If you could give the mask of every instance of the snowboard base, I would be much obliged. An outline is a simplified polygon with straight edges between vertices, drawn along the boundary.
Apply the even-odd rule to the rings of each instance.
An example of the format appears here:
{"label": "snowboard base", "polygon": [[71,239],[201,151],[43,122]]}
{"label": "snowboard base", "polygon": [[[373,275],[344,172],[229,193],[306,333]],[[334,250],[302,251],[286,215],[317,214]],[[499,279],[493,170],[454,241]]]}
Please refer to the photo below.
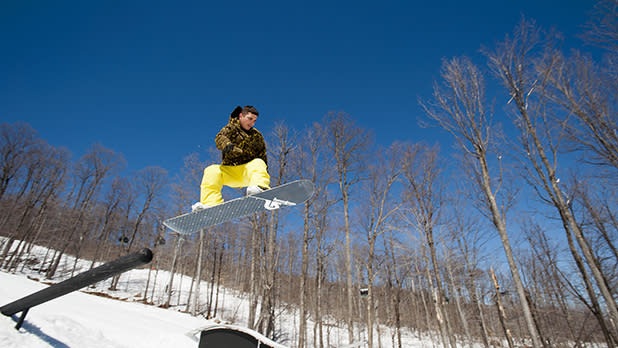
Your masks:
{"label": "snowboard base", "polygon": [[304,203],[313,195],[315,189],[313,183],[308,180],[296,180],[253,195],[242,197],[214,206],[201,210],[185,214],[165,220],[163,224],[174,231],[183,234],[191,234],[208,227],[214,226],[231,220],[256,213],[265,210],[275,210],[285,206],[292,206]]}

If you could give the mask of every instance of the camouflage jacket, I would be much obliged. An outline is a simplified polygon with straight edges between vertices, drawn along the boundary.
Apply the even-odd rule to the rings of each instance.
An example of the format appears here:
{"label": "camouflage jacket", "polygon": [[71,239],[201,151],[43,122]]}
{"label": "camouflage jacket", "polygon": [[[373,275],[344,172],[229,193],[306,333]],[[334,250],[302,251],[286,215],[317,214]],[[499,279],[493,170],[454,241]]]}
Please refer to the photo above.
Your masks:
{"label": "camouflage jacket", "polygon": [[[228,124],[221,129],[215,138],[215,142],[218,149],[222,151],[222,164],[225,165],[239,165],[247,163],[256,158],[261,158],[267,164],[266,146],[262,135],[255,127],[246,132],[241,126],[238,119],[230,116]],[[231,144],[243,151],[223,151]]]}

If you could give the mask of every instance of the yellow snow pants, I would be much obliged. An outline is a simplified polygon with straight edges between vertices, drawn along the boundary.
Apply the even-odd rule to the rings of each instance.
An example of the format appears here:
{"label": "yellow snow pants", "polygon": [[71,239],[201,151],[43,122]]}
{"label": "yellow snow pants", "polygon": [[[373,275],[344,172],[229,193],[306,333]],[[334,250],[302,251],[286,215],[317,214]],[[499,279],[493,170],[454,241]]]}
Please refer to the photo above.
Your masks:
{"label": "yellow snow pants", "polygon": [[245,164],[233,166],[225,165],[211,165],[205,168],[200,188],[200,202],[207,206],[211,206],[223,203],[221,191],[223,185],[234,188],[238,188],[256,185],[266,188],[270,188],[270,177],[267,171],[267,164],[261,159],[257,158]]}

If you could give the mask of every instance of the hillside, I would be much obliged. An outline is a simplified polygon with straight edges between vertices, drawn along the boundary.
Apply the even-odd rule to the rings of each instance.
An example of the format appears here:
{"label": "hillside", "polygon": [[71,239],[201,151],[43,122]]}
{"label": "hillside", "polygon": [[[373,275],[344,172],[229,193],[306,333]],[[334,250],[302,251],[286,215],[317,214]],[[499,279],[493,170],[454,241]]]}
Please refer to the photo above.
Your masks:
{"label": "hillside", "polygon": [[[165,309],[142,303],[143,291],[148,275],[148,269],[136,269],[122,274],[117,291],[109,291],[110,280],[105,281],[40,305],[30,310],[20,331],[14,329],[18,316],[9,317],[1,316],[0,333],[0,346],[5,348],[20,347],[176,347],[197,347],[197,336],[189,334],[199,328],[222,323],[246,326],[248,302],[243,295],[228,289],[222,289],[220,297],[220,310],[214,319],[208,320],[201,315],[194,317],[184,312],[191,282],[188,278],[177,275],[175,282],[182,291],[173,293],[172,307]],[[41,276],[35,271],[25,268],[17,274],[0,273],[0,307],[48,286],[40,281]],[[278,309],[279,343],[292,347],[297,336],[295,332],[295,309]],[[346,329],[338,328],[333,322],[328,333],[329,347],[344,347],[347,343]],[[153,298],[159,303],[164,302],[166,285],[169,279],[169,272],[158,271]],[[404,347],[424,347],[431,346],[428,340],[422,342],[408,334],[404,338]],[[383,327],[382,347],[391,347],[390,330]],[[208,283],[202,282],[202,295],[207,293]],[[44,248],[36,247],[34,252],[44,253]],[[90,264],[86,261],[80,261],[84,268]],[[72,258],[67,258],[67,265],[73,263]],[[155,274],[151,274],[151,282],[155,281]],[[361,331],[360,336],[364,337],[365,333]]]}

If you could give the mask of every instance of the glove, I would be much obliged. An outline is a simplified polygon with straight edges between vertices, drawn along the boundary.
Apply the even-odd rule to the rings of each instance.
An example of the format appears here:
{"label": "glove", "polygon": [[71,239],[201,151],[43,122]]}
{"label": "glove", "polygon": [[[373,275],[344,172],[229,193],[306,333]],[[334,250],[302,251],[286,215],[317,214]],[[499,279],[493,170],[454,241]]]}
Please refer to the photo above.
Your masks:
{"label": "glove", "polygon": [[225,155],[238,156],[242,154],[243,152],[243,150],[237,146],[234,146],[236,145],[230,143],[230,144],[225,147],[222,151],[223,154]]}
{"label": "glove", "polygon": [[192,205],[192,212],[199,211],[197,210],[202,210],[207,208],[207,206],[200,202],[196,202],[196,203]]}
{"label": "glove", "polygon": [[238,119],[238,117],[242,111],[242,107],[241,106],[237,106],[232,112],[229,118]]}

